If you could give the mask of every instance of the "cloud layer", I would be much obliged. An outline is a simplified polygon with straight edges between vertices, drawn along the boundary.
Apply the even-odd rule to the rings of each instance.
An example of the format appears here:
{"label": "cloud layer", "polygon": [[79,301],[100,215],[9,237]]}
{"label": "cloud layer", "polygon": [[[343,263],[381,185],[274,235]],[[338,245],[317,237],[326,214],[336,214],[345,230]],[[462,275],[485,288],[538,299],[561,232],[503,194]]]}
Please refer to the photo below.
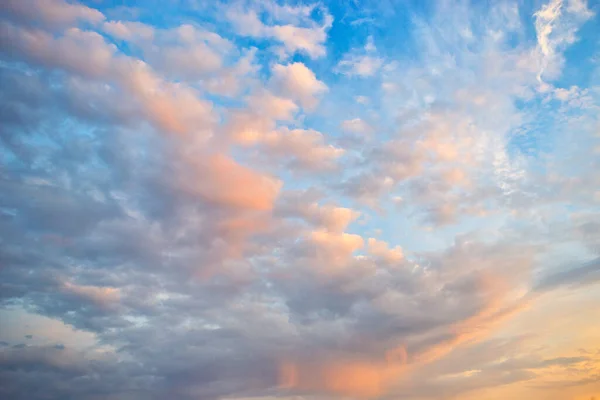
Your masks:
{"label": "cloud layer", "polygon": [[6,1],[0,4],[0,395],[12,399],[76,398],[81,399],[357,399],[535,398],[578,399],[600,395],[600,357],[594,313],[600,276],[600,121],[597,10],[580,0],[553,0],[537,9],[519,3],[440,2],[425,10],[407,5],[254,2],[167,4],[149,2],[134,8],[60,0]]}

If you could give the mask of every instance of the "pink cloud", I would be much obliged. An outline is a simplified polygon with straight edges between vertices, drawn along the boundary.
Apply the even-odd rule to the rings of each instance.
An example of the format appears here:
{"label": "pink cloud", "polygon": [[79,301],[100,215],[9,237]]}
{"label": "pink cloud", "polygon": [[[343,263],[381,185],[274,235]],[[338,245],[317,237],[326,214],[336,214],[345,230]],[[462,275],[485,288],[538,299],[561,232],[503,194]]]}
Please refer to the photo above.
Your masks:
{"label": "pink cloud", "polygon": [[287,99],[274,96],[267,92],[248,97],[252,111],[233,112],[224,127],[226,136],[237,144],[244,146],[259,146],[265,151],[265,155],[274,160],[282,160],[295,170],[312,171],[323,171],[335,168],[338,159],[345,153],[344,149],[326,143],[325,135],[315,130],[299,129],[291,129],[284,127],[276,128],[276,119],[289,119],[297,108],[294,103]]}
{"label": "pink cloud", "polygon": [[349,208],[335,206],[331,204],[319,205],[313,202],[301,211],[307,216],[307,218],[319,226],[325,227],[328,231],[335,232],[343,232],[351,222],[355,220],[360,216],[360,212],[358,212]]}
{"label": "pink cloud", "polygon": [[119,302],[120,296],[120,291],[118,288],[93,286],[87,285],[79,285],[67,281],[62,284],[62,290],[75,295],[83,299],[90,301],[100,307],[113,307]]}
{"label": "pink cloud", "polygon": [[197,194],[210,203],[242,209],[257,210],[271,210],[282,185],[281,181],[242,166],[229,157],[221,154],[215,154],[188,160],[193,172],[180,181],[180,185],[187,191]]}
{"label": "pink cloud", "polygon": [[3,0],[0,4],[0,9],[19,20],[30,22],[34,21],[39,22],[50,28],[62,28],[71,26],[77,22],[83,21],[95,24],[102,22],[105,18],[103,14],[98,10],[76,3],[71,3],[61,0]]}
{"label": "pink cloud", "polygon": [[127,59],[121,59],[115,65],[114,73],[119,83],[131,93],[138,101],[148,119],[152,121],[160,128],[168,132],[180,134],[192,133],[204,137],[210,136],[213,121],[212,110],[212,104],[200,98],[198,92],[187,85],[168,82],[164,80],[158,75],[144,62]]}
{"label": "pink cloud", "polygon": [[298,390],[299,392],[326,393],[335,395],[348,396],[354,398],[377,398],[385,393],[393,379],[397,378],[405,369],[404,365],[400,362],[348,360],[340,360],[317,363],[281,362],[279,369],[279,382],[281,388]]}
{"label": "pink cloud", "polygon": [[250,108],[258,115],[271,118],[275,120],[291,120],[298,109],[298,107],[291,99],[276,96],[267,90],[263,90],[249,96],[246,100]]}
{"label": "pink cloud", "polygon": [[369,254],[376,258],[382,259],[386,262],[391,263],[396,263],[402,261],[404,257],[402,249],[398,246],[391,248],[389,246],[386,242],[373,238],[369,238],[367,242],[368,246],[368,250]]}
{"label": "pink cloud", "polygon": [[359,235],[342,232],[332,232],[325,230],[315,230],[310,233],[308,245],[309,255],[311,252],[315,259],[314,266],[318,271],[326,274],[338,272],[347,266],[354,252],[362,248],[364,244],[363,238]]}
{"label": "pink cloud", "polygon": [[297,166],[303,169],[318,170],[324,170],[334,168],[336,159],[344,154],[344,150],[325,143],[324,136],[319,132],[314,130],[294,129],[283,128],[266,133],[260,140],[271,153],[283,157],[291,157],[292,166]]}
{"label": "pink cloud", "polygon": [[106,77],[110,70],[116,53],[116,47],[105,42],[102,36],[96,32],[86,31],[76,28],[68,28],[63,35],[56,38],[52,35],[41,30],[18,27],[7,22],[0,22],[0,28],[1,36],[0,45],[11,53],[47,67],[64,69],[70,72],[93,78]]}
{"label": "pink cloud", "polygon": [[17,27],[8,23],[1,23],[0,28],[4,40],[0,45],[32,61],[47,67],[61,69],[88,78],[101,80],[117,85],[134,97],[142,111],[159,129],[177,134],[192,133],[208,135],[213,121],[212,106],[208,101],[201,99],[196,91],[187,85],[169,82],[164,80],[142,61],[116,54],[116,46],[106,43],[102,36],[95,32],[85,31],[75,28],[68,29],[63,36],[56,38],[46,32]]}

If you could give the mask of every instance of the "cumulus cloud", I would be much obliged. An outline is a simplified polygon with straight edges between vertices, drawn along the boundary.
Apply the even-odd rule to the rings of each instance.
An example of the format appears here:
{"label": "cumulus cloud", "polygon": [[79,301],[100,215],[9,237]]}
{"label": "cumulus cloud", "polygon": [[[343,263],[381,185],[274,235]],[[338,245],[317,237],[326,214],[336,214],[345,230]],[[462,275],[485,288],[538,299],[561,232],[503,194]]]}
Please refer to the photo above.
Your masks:
{"label": "cumulus cloud", "polygon": [[[106,42],[100,34],[75,28],[68,29],[62,36],[56,38],[45,32],[20,27],[4,22],[1,27],[4,40],[0,42],[0,46],[16,57],[22,57],[41,66],[54,69],[61,69],[88,79],[103,79],[109,84],[114,84],[136,99],[143,114],[160,128],[170,132],[183,134],[206,126],[206,122],[212,118],[210,103],[198,97],[193,88],[165,81],[144,62],[116,54],[116,47]],[[200,132],[208,134],[207,130],[201,128]]]}
{"label": "cumulus cloud", "polygon": [[285,53],[292,55],[297,52],[305,53],[312,58],[319,58],[326,54],[325,42],[327,38],[327,33],[333,22],[331,15],[326,10],[322,10],[322,22],[319,23],[311,18],[311,14],[316,6],[281,6],[274,2],[259,3],[277,22],[281,20],[282,24],[267,24],[260,19],[260,9],[246,8],[235,6],[230,7],[226,13],[226,17],[234,26],[238,34],[258,38],[272,38],[283,44]]}
{"label": "cumulus cloud", "polygon": [[276,96],[266,90],[259,93],[252,94],[247,100],[250,106],[258,115],[267,116],[277,120],[290,120],[298,109],[298,107],[291,99]]}
{"label": "cumulus cloud", "polygon": [[317,131],[313,130],[292,129],[283,128],[277,131],[273,131],[267,134],[261,139],[261,143],[273,154],[279,157],[286,158],[290,158],[291,166],[297,166],[301,168],[312,170],[325,170],[335,168],[337,159],[344,153],[343,149],[325,143],[324,135]]}
{"label": "cumulus cloud", "polygon": [[301,62],[297,62],[286,65],[278,64],[273,65],[271,83],[276,90],[286,96],[299,102],[305,109],[312,110],[319,103],[319,96],[326,92],[328,88],[326,84],[316,78],[315,74]]}
{"label": "cumulus cloud", "polygon": [[136,42],[143,40],[152,40],[155,35],[155,30],[153,27],[140,22],[132,21],[108,21],[103,24],[103,30],[110,35],[118,39]]}
{"label": "cumulus cloud", "polygon": [[323,196],[317,192],[309,190],[305,191],[295,191],[289,190],[279,200],[277,207],[277,213],[288,218],[301,218],[310,224],[315,228],[339,233],[344,232],[349,225],[362,215],[359,211],[327,202],[319,203]]}
{"label": "cumulus cloud", "polygon": [[63,0],[6,0],[0,7],[0,13],[6,15],[19,21],[28,24],[40,23],[51,28],[58,29],[68,27],[79,21],[97,24],[103,21],[105,17],[101,11],[81,4],[67,2]]}
{"label": "cumulus cloud", "polygon": [[381,241],[374,238],[369,238],[367,244],[368,242],[368,250],[371,255],[377,258],[381,258],[387,262],[393,263],[394,262],[400,262],[403,258],[403,250],[398,246],[393,247],[395,248],[390,248],[387,243]]}
{"label": "cumulus cloud", "polygon": [[235,207],[262,210],[270,210],[282,184],[277,180],[251,170],[240,165],[230,158],[223,155],[207,155],[204,159],[196,160],[190,160],[188,165],[192,168],[192,175],[187,178],[185,173],[181,174],[182,179],[180,185],[187,191],[198,194],[208,201]]}
{"label": "cumulus cloud", "polygon": [[145,61],[171,78],[193,81],[206,77],[224,68],[227,55],[234,50],[234,46],[226,39],[213,32],[207,31],[190,24],[184,24],[177,27],[166,29],[156,29],[152,27],[138,22],[124,21],[106,21],[103,26],[104,31],[118,39],[126,41],[140,48],[143,53]]}

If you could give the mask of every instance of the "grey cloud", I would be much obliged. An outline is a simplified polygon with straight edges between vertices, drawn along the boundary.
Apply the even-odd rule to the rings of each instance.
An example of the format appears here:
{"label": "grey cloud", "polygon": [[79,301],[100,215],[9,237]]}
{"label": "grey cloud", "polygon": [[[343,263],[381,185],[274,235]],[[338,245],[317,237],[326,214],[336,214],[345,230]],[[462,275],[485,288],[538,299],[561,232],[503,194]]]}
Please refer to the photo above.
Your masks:
{"label": "grey cloud", "polygon": [[600,258],[598,258],[574,268],[565,268],[560,271],[543,276],[537,283],[535,287],[536,290],[542,292],[547,291],[561,287],[568,287],[579,286],[593,283],[600,279]]}
{"label": "grey cloud", "polygon": [[587,357],[560,357],[558,358],[544,360],[543,363],[544,366],[553,366],[557,365],[561,366],[565,366],[573,364],[577,364],[583,362],[589,361],[591,359]]}

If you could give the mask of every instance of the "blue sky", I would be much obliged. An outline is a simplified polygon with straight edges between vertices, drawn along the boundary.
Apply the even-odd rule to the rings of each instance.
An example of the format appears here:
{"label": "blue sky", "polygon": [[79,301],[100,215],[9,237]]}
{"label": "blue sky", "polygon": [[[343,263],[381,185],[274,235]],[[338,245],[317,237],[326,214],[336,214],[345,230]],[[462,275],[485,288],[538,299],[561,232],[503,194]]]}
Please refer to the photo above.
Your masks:
{"label": "blue sky", "polygon": [[600,244],[600,3],[586,0],[514,1],[343,1],[287,2],[276,0],[195,1],[5,0],[0,8],[0,397],[19,399],[338,399],[516,399],[585,400],[600,396],[600,332],[597,320]]}

